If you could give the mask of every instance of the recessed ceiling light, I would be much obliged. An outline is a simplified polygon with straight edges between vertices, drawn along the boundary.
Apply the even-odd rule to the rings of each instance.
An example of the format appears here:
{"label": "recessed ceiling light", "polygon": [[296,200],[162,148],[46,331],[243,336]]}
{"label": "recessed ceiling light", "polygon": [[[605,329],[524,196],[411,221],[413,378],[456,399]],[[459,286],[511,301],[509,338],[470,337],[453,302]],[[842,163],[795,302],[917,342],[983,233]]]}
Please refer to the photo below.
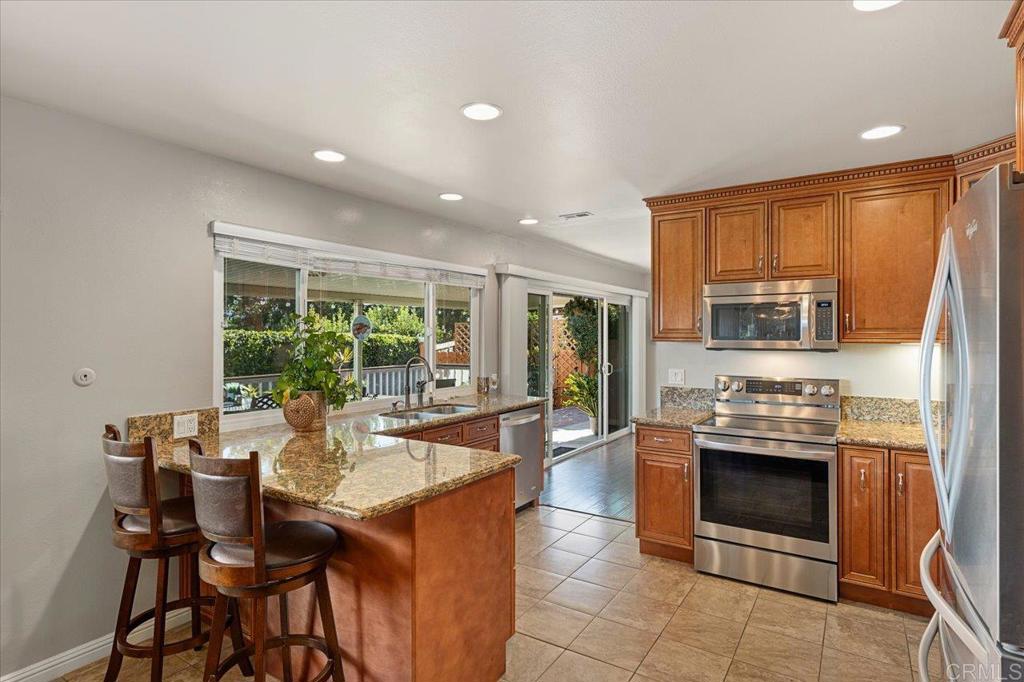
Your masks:
{"label": "recessed ceiling light", "polygon": [[903,0],[853,0],[853,7],[858,10],[864,12],[873,12],[886,9],[898,4]]}
{"label": "recessed ceiling light", "polygon": [[492,104],[480,102],[473,102],[463,106],[461,110],[464,116],[473,120],[482,121],[487,121],[495,119],[503,113],[501,108]]}
{"label": "recessed ceiling light", "polygon": [[447,192],[439,194],[439,198],[446,201],[459,201],[463,199],[463,195],[456,193]]}
{"label": "recessed ceiling light", "polygon": [[904,125],[883,125],[872,128],[861,133],[860,138],[867,140],[873,140],[885,138],[898,134],[904,130]]}
{"label": "recessed ceiling light", "polygon": [[333,150],[323,149],[321,150],[317,150],[313,152],[313,156],[318,160],[331,163],[338,163],[345,160],[346,156],[343,154]]}
{"label": "recessed ceiling light", "polygon": [[518,221],[520,225],[528,226],[531,225],[535,225],[539,223],[539,220],[534,218],[523,218]]}

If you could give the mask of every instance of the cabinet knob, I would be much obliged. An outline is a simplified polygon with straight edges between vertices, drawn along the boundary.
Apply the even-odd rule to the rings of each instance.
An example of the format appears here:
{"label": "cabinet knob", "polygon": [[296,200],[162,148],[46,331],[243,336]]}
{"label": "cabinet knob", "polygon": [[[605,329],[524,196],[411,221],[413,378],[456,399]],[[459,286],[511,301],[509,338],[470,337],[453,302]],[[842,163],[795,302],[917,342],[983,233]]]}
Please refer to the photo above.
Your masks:
{"label": "cabinet knob", "polygon": [[859,469],[859,483],[861,491],[866,489],[866,473],[865,469]]}
{"label": "cabinet knob", "polygon": [[762,273],[763,271],[764,259],[764,255],[762,255],[758,257],[757,268],[758,273]]}
{"label": "cabinet knob", "polygon": [[689,461],[683,463],[683,477],[684,481],[689,482]]}
{"label": "cabinet knob", "polygon": [[651,439],[655,442],[660,443],[671,443],[673,439],[661,437],[654,437]]}
{"label": "cabinet knob", "polygon": [[896,480],[897,495],[902,497],[904,490],[904,473],[898,473]]}
{"label": "cabinet knob", "polygon": [[697,322],[697,330],[699,333],[703,333],[703,325],[702,314],[698,315]]}
{"label": "cabinet knob", "polygon": [[846,312],[844,315],[844,329],[847,334],[850,332],[850,313]]}
{"label": "cabinet knob", "polygon": [[779,258],[778,254],[774,254],[772,258],[772,271],[776,273],[778,272],[778,264]]}

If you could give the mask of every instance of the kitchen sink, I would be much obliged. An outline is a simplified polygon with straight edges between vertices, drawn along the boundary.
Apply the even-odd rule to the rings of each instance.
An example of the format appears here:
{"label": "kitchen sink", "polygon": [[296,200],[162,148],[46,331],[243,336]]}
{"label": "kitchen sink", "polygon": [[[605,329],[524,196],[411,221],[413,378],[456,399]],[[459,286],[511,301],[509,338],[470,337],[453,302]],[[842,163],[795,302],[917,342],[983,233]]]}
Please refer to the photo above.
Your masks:
{"label": "kitchen sink", "polygon": [[470,413],[478,411],[477,407],[469,405],[453,404],[442,404],[430,406],[418,407],[383,413],[382,416],[386,416],[399,418],[423,420],[434,419],[457,414]]}

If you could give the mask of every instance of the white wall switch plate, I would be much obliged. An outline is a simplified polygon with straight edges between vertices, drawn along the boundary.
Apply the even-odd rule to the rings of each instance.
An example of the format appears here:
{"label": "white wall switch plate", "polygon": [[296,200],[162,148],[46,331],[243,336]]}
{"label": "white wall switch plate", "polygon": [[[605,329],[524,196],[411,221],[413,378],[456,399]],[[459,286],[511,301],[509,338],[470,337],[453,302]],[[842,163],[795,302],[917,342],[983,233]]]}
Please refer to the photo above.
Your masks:
{"label": "white wall switch plate", "polygon": [[668,369],[668,383],[681,385],[685,384],[685,369]]}
{"label": "white wall switch plate", "polygon": [[175,415],[173,418],[173,439],[190,437],[194,437],[198,435],[198,417],[197,412],[183,415]]}

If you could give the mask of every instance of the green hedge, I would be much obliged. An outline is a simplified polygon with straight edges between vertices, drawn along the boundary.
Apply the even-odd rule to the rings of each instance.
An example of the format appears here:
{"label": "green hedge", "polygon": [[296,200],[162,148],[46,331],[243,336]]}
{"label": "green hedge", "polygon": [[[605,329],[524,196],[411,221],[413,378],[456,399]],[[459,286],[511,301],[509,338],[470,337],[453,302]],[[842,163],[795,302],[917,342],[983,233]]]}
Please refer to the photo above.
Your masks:
{"label": "green hedge", "polygon": [[[289,332],[228,329],[223,331],[224,353],[224,377],[231,377],[279,373],[287,356],[285,345],[290,337]],[[371,335],[363,345],[363,366],[403,365],[409,358],[419,352],[419,342],[418,337],[381,333]]]}

